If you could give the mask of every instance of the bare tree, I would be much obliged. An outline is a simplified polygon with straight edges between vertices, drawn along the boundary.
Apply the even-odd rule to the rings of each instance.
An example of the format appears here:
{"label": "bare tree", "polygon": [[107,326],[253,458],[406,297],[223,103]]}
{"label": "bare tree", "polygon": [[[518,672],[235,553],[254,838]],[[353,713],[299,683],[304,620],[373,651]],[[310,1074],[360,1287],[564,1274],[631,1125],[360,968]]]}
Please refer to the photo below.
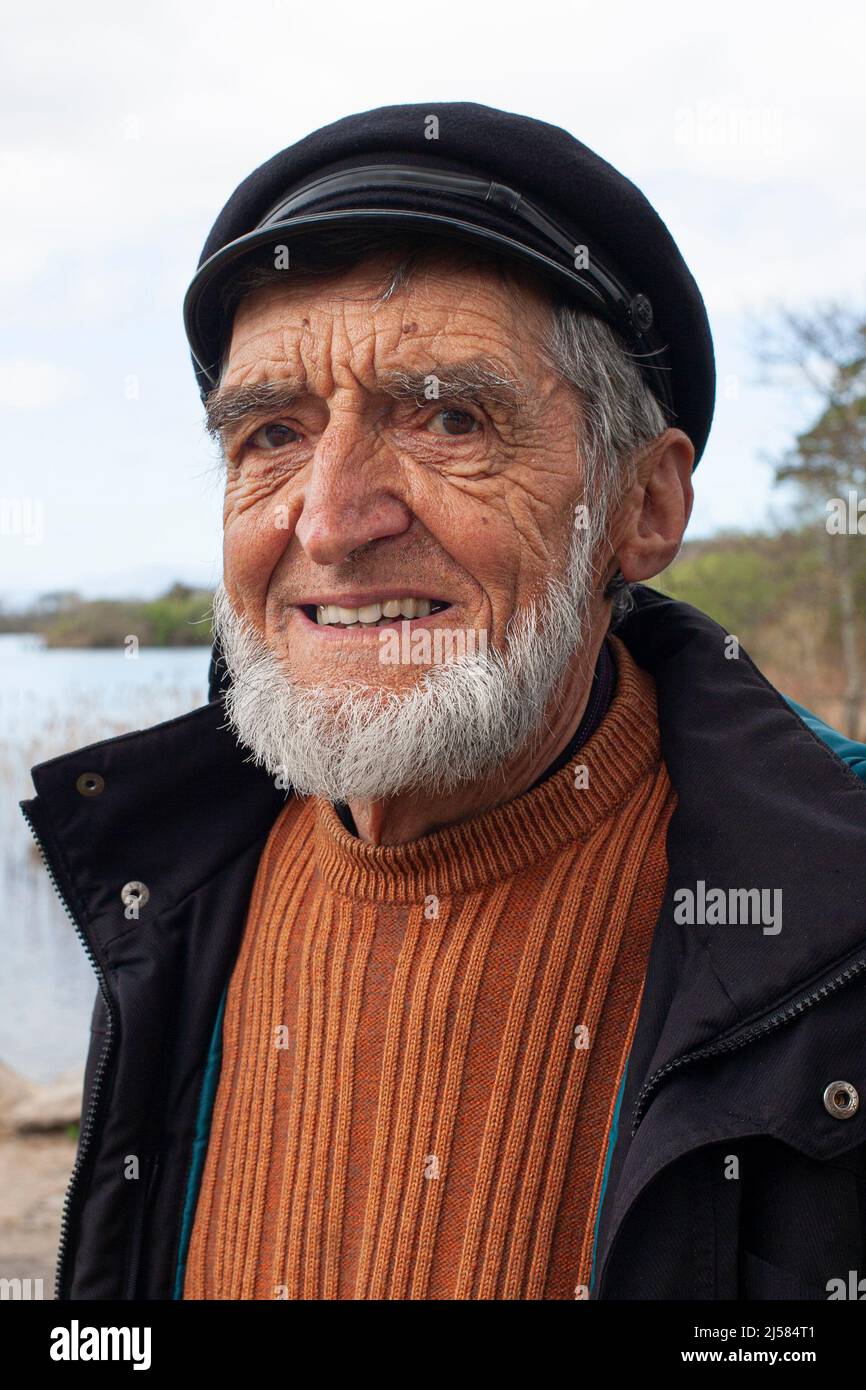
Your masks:
{"label": "bare tree", "polygon": [[775,379],[807,389],[816,406],[812,424],[799,435],[776,468],[776,480],[795,484],[802,508],[822,527],[829,572],[832,576],[838,607],[839,643],[844,682],[844,730],[852,739],[859,736],[864,695],[864,651],[866,644],[863,595],[866,590],[866,314],[832,303],[801,313],[780,309],[775,322],[755,329],[757,358]]}

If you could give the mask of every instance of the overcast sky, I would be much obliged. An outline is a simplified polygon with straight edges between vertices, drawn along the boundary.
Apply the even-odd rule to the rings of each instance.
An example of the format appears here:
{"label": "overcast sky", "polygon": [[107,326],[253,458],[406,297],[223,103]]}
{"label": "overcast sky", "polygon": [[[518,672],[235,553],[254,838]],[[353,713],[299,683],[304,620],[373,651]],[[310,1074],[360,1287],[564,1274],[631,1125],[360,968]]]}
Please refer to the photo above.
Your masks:
{"label": "overcast sky", "polygon": [[781,302],[799,307],[836,295],[852,305],[866,302],[863,23],[860,4],[753,3],[624,5],[451,3],[294,4],[277,1],[97,4],[84,2],[7,8],[0,77],[2,163],[0,405],[3,417],[0,546],[0,601],[8,603],[47,589],[75,588],[89,594],[156,593],[175,578],[211,585],[220,575],[220,480],[214,452],[202,429],[200,405],[181,327],[181,299],[211,222],[239,180],[271,154],[331,119],[386,103],[471,100],[525,113],[563,126],[637,182],[666,221],[705,295],[716,346],[719,394],[713,431],[697,476],[692,535],[769,523],[782,498],[772,487],[772,462],[808,418],[809,401],[759,384],[746,326]]}

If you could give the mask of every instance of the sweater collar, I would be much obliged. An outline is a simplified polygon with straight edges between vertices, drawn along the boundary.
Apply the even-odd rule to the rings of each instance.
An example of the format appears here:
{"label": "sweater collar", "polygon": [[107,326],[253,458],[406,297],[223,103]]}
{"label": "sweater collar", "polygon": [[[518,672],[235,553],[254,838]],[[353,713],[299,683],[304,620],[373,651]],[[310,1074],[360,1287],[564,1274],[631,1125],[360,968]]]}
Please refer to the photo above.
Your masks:
{"label": "sweater collar", "polygon": [[611,638],[612,658],[616,667],[616,692],[605,715],[586,742],[575,746],[565,764],[522,795],[490,811],[397,846],[372,846],[347,831],[332,803],[315,798],[320,873],[334,891],[379,901],[416,902],[431,894],[441,896],[477,890],[539,862],[571,843],[583,840],[616,811],[661,760],[653,679],[638,667],[621,641]]}

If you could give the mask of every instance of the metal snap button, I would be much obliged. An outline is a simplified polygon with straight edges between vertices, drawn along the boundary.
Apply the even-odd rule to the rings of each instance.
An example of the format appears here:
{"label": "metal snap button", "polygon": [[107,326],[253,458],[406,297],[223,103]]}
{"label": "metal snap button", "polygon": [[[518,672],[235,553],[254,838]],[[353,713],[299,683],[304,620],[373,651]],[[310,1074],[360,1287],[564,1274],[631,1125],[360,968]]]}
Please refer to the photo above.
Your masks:
{"label": "metal snap button", "polygon": [[857,1111],[859,1107],[859,1096],[857,1090],[852,1084],[845,1081],[834,1081],[824,1091],[823,1100],[825,1108],[832,1117],[839,1119],[847,1119],[852,1117]]}
{"label": "metal snap button", "polygon": [[141,881],[130,881],[123,886],[120,896],[124,904],[128,907],[134,905],[138,907],[143,907],[149,899],[150,895],[149,888]]}
{"label": "metal snap button", "polygon": [[85,772],[78,777],[76,783],[76,787],[79,793],[86,797],[91,797],[98,796],[104,790],[105,784],[103,777],[99,774],[95,772]]}

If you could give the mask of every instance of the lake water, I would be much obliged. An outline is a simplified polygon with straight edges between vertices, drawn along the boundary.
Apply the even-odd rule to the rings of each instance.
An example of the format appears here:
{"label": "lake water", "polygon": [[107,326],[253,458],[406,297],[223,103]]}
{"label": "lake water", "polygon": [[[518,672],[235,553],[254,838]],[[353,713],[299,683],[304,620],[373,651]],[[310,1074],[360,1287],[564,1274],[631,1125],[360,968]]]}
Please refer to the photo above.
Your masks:
{"label": "lake water", "polygon": [[140,649],[137,659],[127,659],[122,651],[45,649],[38,637],[0,634],[0,901],[4,905],[0,927],[0,1061],[33,1080],[42,1082],[85,1061],[90,1019],[97,986],[94,973],[73,926],[57,898],[17,802],[34,795],[30,768],[39,762],[105,738],[142,728],[195,708],[207,700],[208,647]]}

